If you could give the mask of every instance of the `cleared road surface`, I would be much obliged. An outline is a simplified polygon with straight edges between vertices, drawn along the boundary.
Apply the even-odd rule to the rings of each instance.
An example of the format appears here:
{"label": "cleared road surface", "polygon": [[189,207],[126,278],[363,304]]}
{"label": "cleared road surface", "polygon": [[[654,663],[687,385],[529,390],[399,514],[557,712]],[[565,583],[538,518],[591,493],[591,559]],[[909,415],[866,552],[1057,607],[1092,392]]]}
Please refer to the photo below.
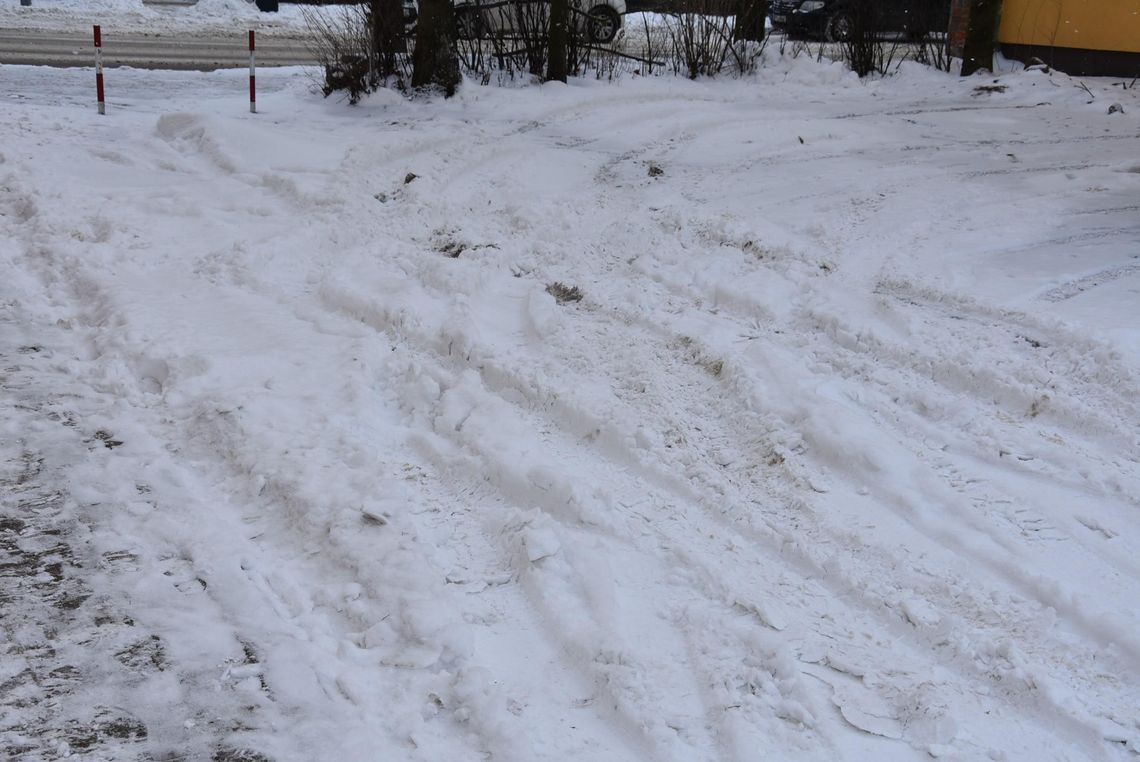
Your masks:
{"label": "cleared road surface", "polygon": [[[180,37],[161,35],[108,33],[103,33],[103,60],[106,67],[129,66],[139,68],[210,70],[248,66],[247,38],[242,33],[229,38],[209,37]],[[0,28],[0,64],[15,64],[61,66],[93,66],[95,61],[91,32],[81,34]],[[317,63],[304,37],[260,36],[257,40],[257,65],[264,66],[310,65]]]}

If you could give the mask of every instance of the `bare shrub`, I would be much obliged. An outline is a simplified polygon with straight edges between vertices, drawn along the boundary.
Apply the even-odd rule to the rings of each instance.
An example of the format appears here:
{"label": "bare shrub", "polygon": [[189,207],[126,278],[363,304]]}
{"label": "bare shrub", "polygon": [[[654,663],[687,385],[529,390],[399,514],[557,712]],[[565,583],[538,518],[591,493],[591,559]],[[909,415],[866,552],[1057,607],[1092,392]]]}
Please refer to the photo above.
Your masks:
{"label": "bare shrub", "polygon": [[948,35],[943,34],[928,34],[916,43],[910,56],[913,61],[930,66],[941,71],[950,72],[952,60],[949,52]]}
{"label": "bare shrub", "polygon": [[541,78],[546,68],[549,54],[549,4],[542,0],[516,0],[501,5],[502,12],[510,14],[514,27],[514,31],[501,34],[496,37],[509,55],[521,56],[521,61],[525,64],[527,72],[537,78]]}
{"label": "bare shrub", "polygon": [[[549,70],[550,44],[550,8],[546,2],[538,0],[476,0],[476,4],[460,6],[457,10],[458,48],[461,65],[467,72],[479,76],[483,85],[496,81],[499,85],[521,78],[539,82]],[[593,75],[598,79],[615,79],[645,59],[624,52],[624,30],[620,30],[612,42],[603,44],[591,40],[591,24],[596,22],[571,2],[565,52],[567,74],[573,76]]]}
{"label": "bare shrub", "polygon": [[645,39],[645,58],[646,74],[653,74],[653,66],[664,66],[664,61],[657,61],[668,45],[669,37],[664,29],[658,26],[651,26],[649,22],[649,14],[642,14],[642,29]]}
{"label": "bare shrub", "polygon": [[778,38],[777,54],[781,57],[797,58],[803,55],[818,62],[824,60],[825,44],[821,42],[814,42],[801,38],[795,38],[784,35]]}
{"label": "bare shrub", "polygon": [[[766,38],[759,40],[755,15],[766,11],[766,0],[683,0],[676,11],[666,15],[663,54],[670,70],[693,79],[702,76],[712,77],[722,73],[748,74],[756,69],[766,43]],[[750,15],[745,25],[736,14],[745,11]],[[648,58],[654,59],[654,52],[651,46]],[[647,38],[651,39],[647,23]]]}
{"label": "bare shrub", "polygon": [[[593,76],[596,80],[615,81],[625,74],[640,70],[640,66],[650,67],[655,64],[652,60],[626,53],[623,39],[617,39],[613,43],[606,45],[588,43],[579,36],[571,40],[570,52],[571,72],[579,76]],[[655,62],[659,65],[664,62]]]}
{"label": "bare shrub", "polygon": [[876,60],[879,45],[878,41],[879,17],[878,8],[873,0],[854,0],[845,11],[836,14],[828,23],[827,33],[829,38],[841,44],[841,53],[846,64],[861,78],[876,71]]}
{"label": "bare shrub", "polygon": [[836,14],[830,20],[826,31],[828,38],[839,42],[842,59],[860,78],[873,74],[884,76],[897,69],[904,57],[905,50],[901,39],[896,35],[884,40],[881,31],[883,27],[879,3],[875,0],[852,0],[843,11]]}
{"label": "bare shrub", "polygon": [[468,72],[483,75],[483,83],[488,85],[493,74],[498,74],[500,82],[525,74],[536,79],[541,79],[546,68],[548,57],[549,10],[547,4],[538,0],[477,0],[472,4],[456,8],[456,21],[460,65]]}
{"label": "bare shrub", "polygon": [[378,16],[372,4],[357,4],[320,8],[303,8],[302,14],[311,34],[310,50],[324,74],[321,89],[326,97],[335,92],[346,92],[350,103],[355,104],[365,95],[384,85],[404,89],[409,79],[410,63],[406,54],[402,52],[406,46],[406,33],[403,27],[402,13],[399,31],[391,29],[391,11]]}
{"label": "bare shrub", "polygon": [[673,72],[694,79],[700,76],[715,76],[723,70],[732,50],[732,23],[728,17],[709,14],[706,6],[712,4],[712,0],[696,0],[692,9],[668,15],[665,23],[669,41],[668,59]]}

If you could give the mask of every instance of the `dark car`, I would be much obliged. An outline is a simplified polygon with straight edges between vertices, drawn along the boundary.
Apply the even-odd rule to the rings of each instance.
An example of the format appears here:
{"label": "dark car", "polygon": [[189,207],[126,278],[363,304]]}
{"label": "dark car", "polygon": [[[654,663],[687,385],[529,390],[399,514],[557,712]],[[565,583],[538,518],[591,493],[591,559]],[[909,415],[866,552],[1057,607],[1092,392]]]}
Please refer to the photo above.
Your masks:
{"label": "dark car", "polygon": [[[280,3],[303,5],[363,5],[370,0],[247,0],[256,4],[259,10],[263,12],[278,12]],[[418,6],[415,0],[402,0],[404,21],[407,28],[413,28],[418,16]]]}
{"label": "dark car", "polygon": [[920,39],[933,32],[943,32],[947,29],[949,16],[949,0],[772,0],[769,15],[774,29],[785,31],[789,36],[821,39],[836,42],[848,40],[861,22],[875,33],[895,32],[904,34],[913,39]]}
{"label": "dark car", "polygon": [[738,10],[738,0],[626,0],[627,13],[635,13],[646,12],[668,14],[695,14],[711,16],[734,16]]}

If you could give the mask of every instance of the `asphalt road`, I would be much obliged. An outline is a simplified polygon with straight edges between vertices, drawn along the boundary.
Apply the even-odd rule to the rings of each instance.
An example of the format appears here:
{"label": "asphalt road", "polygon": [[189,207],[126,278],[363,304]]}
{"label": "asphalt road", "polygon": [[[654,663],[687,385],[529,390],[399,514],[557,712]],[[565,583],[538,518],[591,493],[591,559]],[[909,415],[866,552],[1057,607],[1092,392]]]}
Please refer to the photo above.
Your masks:
{"label": "asphalt road", "polygon": [[[104,32],[103,37],[103,62],[106,67],[132,66],[136,68],[208,70],[248,66],[247,38],[243,35],[234,35],[232,39],[215,37],[203,38]],[[94,66],[94,49],[90,33],[81,34],[0,28],[0,64],[15,64],[61,66]],[[307,40],[301,37],[262,36],[257,39],[257,66],[311,65],[316,59],[309,50]]]}

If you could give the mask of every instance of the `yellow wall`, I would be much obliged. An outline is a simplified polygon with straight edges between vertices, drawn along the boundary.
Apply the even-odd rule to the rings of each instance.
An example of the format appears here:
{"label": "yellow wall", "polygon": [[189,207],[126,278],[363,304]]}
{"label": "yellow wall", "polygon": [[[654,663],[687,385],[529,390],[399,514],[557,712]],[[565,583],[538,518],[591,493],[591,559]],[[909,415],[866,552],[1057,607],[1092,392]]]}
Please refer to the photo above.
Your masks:
{"label": "yellow wall", "polygon": [[1140,53],[1140,0],[1004,0],[998,39],[1003,43],[1063,47]]}

